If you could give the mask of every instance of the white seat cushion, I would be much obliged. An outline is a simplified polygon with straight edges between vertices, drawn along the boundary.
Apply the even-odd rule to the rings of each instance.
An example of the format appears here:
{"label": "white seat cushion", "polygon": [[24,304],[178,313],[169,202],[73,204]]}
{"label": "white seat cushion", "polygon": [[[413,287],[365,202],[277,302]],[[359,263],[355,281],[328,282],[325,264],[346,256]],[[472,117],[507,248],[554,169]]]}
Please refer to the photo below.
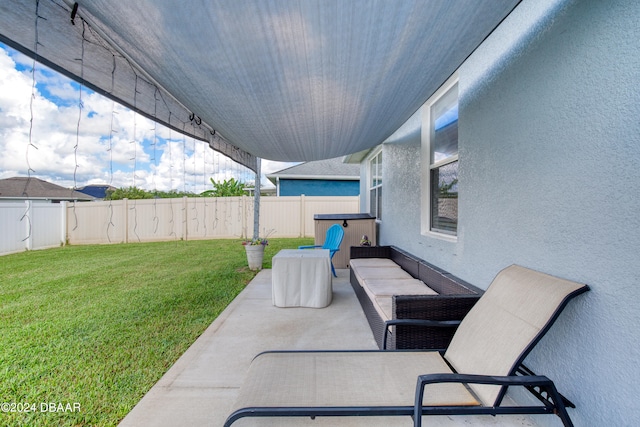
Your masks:
{"label": "white seat cushion", "polygon": [[405,295],[437,295],[437,292],[430,288],[423,282],[417,279],[410,278],[398,279],[377,279],[365,279],[363,286],[369,295],[374,298],[380,296]]}
{"label": "white seat cushion", "polygon": [[411,275],[402,269],[394,267],[388,268],[366,267],[357,268],[354,272],[360,283],[362,285],[365,280],[372,279],[414,279]]}
{"label": "white seat cushion", "polygon": [[387,268],[391,267],[400,268],[396,263],[391,260],[387,258],[356,258],[350,260],[349,263],[352,268],[371,267],[383,268]]}
{"label": "white seat cushion", "polygon": [[393,319],[392,298],[395,295],[437,295],[437,293],[426,285],[421,281],[417,279],[396,279],[392,280],[384,279],[370,279],[365,281],[363,287],[369,298],[373,303],[376,310],[383,320],[389,320]]}
{"label": "white seat cushion", "polygon": [[382,319],[384,321],[390,320],[393,318],[392,311],[392,296],[381,296],[371,300],[372,301],[375,309]]}

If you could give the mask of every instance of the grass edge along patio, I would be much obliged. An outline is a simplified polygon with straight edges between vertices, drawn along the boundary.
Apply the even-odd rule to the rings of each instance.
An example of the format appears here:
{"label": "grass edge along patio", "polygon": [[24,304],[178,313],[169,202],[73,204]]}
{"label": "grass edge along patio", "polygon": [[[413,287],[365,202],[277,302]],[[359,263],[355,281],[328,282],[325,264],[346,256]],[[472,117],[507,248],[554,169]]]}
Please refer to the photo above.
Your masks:
{"label": "grass edge along patio", "polygon": [[[0,395],[5,402],[35,403],[39,411],[40,403],[80,404],[80,411],[51,413],[29,412],[0,412],[0,424],[8,426],[81,425],[116,425],[132,408],[256,274],[247,268],[244,248],[239,240],[201,240],[130,244],[74,246],[19,253],[0,257],[0,329],[4,332],[0,338]],[[269,268],[271,256],[280,248],[311,243],[308,239],[270,239],[264,266]]]}

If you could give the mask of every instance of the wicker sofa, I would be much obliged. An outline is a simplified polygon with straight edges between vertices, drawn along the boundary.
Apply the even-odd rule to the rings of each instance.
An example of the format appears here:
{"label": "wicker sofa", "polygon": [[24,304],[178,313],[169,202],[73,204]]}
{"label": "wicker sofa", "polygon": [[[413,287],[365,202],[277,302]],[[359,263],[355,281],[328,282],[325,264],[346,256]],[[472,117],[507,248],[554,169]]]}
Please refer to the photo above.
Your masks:
{"label": "wicker sofa", "polygon": [[484,291],[394,246],[379,246],[377,247],[350,247],[350,278],[351,284],[359,300],[379,347],[390,349],[446,349],[459,323],[480,297]]}

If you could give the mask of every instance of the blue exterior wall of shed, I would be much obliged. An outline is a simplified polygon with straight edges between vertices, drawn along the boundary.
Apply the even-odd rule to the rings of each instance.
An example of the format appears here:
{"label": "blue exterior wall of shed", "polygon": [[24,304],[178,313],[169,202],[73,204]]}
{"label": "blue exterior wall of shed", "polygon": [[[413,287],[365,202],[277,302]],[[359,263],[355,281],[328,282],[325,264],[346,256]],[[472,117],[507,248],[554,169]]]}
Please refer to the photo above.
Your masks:
{"label": "blue exterior wall of shed", "polygon": [[[571,303],[525,361],[535,372],[549,376],[577,408],[568,410],[576,426],[640,425],[636,378],[640,378],[640,334],[637,330],[640,317],[640,265],[637,258],[640,245],[640,94],[640,3],[636,0],[524,0],[459,69],[459,228],[456,242],[421,234],[421,130],[420,112],[383,145],[384,216],[380,223],[379,244],[395,244],[484,289],[501,269],[514,263],[590,285],[591,291]],[[559,425],[557,417],[535,416],[536,425]]]}
{"label": "blue exterior wall of shed", "polygon": [[307,196],[358,196],[360,193],[360,186],[359,181],[349,180],[327,180],[293,179],[284,179],[280,178],[279,183],[280,187],[279,196],[298,196],[303,194]]}

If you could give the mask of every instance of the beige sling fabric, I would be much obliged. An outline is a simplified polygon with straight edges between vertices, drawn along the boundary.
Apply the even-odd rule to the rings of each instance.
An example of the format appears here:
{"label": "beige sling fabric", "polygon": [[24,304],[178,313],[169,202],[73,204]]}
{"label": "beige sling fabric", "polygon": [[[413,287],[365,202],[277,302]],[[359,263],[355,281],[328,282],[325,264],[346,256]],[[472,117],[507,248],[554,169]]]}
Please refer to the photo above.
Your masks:
{"label": "beige sling fabric", "polygon": [[[451,371],[438,352],[399,353],[395,352],[324,352],[320,353],[268,353],[259,356],[253,361],[234,408],[253,407],[358,406],[413,406],[417,376],[427,373],[447,373]],[[462,384],[437,384],[426,388],[425,405],[477,405],[478,403]]]}
{"label": "beige sling fabric", "polygon": [[[446,353],[445,357],[458,373],[489,375],[508,375],[521,354],[527,349],[551,319],[559,307],[568,296],[585,285],[565,280],[519,266],[513,265],[501,271],[496,277],[484,295],[467,315],[458,329]],[[500,390],[499,386],[469,385],[486,406],[493,405]]]}

